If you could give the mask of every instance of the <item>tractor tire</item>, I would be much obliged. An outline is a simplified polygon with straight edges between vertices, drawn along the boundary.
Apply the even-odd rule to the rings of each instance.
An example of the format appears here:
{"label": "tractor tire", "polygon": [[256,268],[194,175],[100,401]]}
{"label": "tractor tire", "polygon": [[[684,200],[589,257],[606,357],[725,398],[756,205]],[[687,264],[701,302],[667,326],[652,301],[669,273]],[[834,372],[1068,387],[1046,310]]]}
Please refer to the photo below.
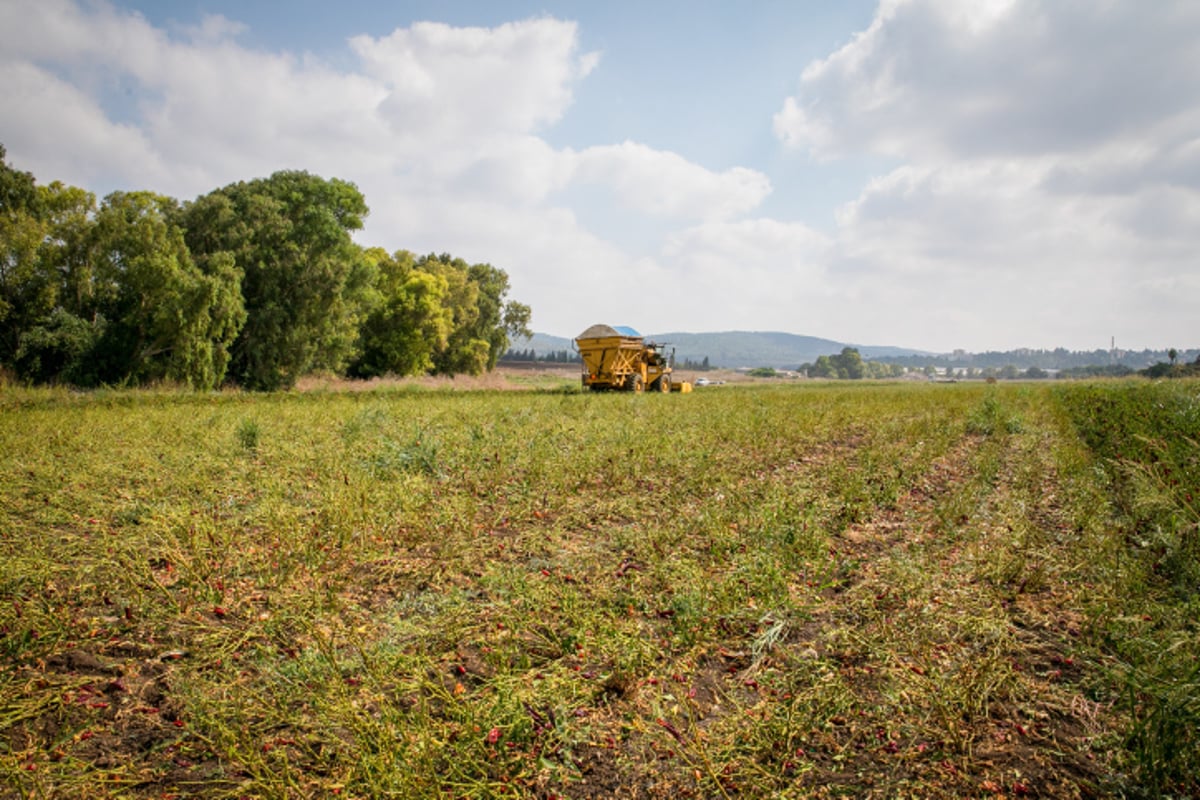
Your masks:
{"label": "tractor tire", "polygon": [[640,375],[635,374],[630,376],[627,382],[627,386],[628,390],[636,394],[642,393],[644,389],[643,380]]}
{"label": "tractor tire", "polygon": [[661,393],[669,393],[671,389],[671,381],[669,376],[663,374],[658,381],[659,386],[658,387]]}

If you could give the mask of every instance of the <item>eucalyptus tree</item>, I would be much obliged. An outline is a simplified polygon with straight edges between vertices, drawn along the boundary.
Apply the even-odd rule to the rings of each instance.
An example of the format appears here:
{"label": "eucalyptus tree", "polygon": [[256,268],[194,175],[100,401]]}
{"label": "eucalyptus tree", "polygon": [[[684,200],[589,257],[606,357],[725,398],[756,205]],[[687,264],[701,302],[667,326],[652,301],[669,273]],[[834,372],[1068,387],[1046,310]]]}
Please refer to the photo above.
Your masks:
{"label": "eucalyptus tree", "polygon": [[375,302],[361,329],[360,352],[350,366],[349,373],[355,377],[371,377],[389,374],[400,376],[428,373],[434,369],[434,356],[447,349],[454,322],[453,309],[446,303],[449,292],[449,282],[445,276],[417,268],[413,254],[402,250],[390,256],[381,248],[366,250],[365,256],[374,263],[377,273]]}
{"label": "eucalyptus tree", "polygon": [[510,287],[509,277],[505,271],[486,263],[472,265],[468,270],[468,276],[479,288],[478,308],[479,312],[475,327],[475,334],[488,342],[489,348],[486,367],[489,371],[494,368],[500,356],[507,351],[512,338],[532,336],[530,307],[515,301],[505,301]]}
{"label": "eucalyptus tree", "polygon": [[33,174],[12,168],[5,160],[6,150],[0,144],[0,363],[11,364],[19,343],[20,336],[33,320],[53,309],[54,304],[53,289],[40,273],[38,255],[47,228],[41,206],[41,198]]}
{"label": "eucalyptus tree", "polygon": [[283,171],[266,178],[232,184],[187,204],[182,213],[189,249],[202,264],[225,260],[243,274],[241,286],[247,320],[232,348],[231,377],[244,388],[263,390],[287,388],[306,372],[321,369],[340,371],[352,358],[361,325],[370,308],[374,281],[373,266],[351,239],[350,232],[361,228],[368,209],[363,196],[353,184],[336,179],[327,180],[302,171]]}
{"label": "eucalyptus tree", "polygon": [[148,192],[117,192],[106,197],[96,215],[91,247],[92,277],[90,291],[93,314],[105,321],[92,358],[99,383],[138,383],[163,379],[181,382],[197,388],[211,388],[222,382],[229,360],[229,350],[245,318],[240,299],[238,272],[227,261],[206,272],[193,261],[178,223],[178,204],[173,199]]}
{"label": "eucalyptus tree", "polygon": [[500,356],[507,351],[511,336],[530,336],[529,324],[531,315],[529,307],[514,301],[506,301],[509,284],[507,273],[488,264],[469,265],[463,259],[444,254],[437,256],[431,254],[418,260],[417,268],[445,277],[449,288],[447,299],[453,318],[453,327],[446,347],[434,356],[434,370],[441,374],[479,374],[494,368]]}
{"label": "eucalyptus tree", "polygon": [[40,240],[31,270],[23,276],[26,300],[14,327],[18,329],[17,346],[11,364],[21,379],[39,383],[63,382],[81,385],[92,381],[91,355],[103,327],[103,320],[96,315],[92,300],[93,272],[92,254],[94,219],[97,209],[95,197],[91,192],[57,182],[37,187],[40,222]]}

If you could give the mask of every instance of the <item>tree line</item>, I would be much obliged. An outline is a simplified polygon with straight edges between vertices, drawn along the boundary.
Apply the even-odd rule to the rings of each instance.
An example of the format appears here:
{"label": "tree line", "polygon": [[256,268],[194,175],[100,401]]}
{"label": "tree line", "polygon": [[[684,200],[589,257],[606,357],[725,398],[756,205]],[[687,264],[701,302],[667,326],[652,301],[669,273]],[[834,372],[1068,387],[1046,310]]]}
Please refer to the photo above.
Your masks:
{"label": "tree line", "polygon": [[1190,363],[1179,363],[1180,352],[1174,348],[1170,348],[1167,352],[1168,362],[1159,362],[1146,369],[1138,373],[1151,378],[1187,378],[1200,377],[1200,354]]}
{"label": "tree line", "polygon": [[[1033,367],[1045,370],[1056,370],[1081,374],[1100,368],[1130,368],[1116,372],[1128,374],[1168,359],[1170,350],[1112,350],[1070,351],[1062,347],[1053,349],[1021,349],[1010,351],[989,351],[981,353],[957,352],[953,354],[935,355],[879,356],[880,361],[904,366],[911,370],[921,370],[930,365],[943,370],[970,368],[980,371],[990,368],[997,370],[1009,366],[1022,370]],[[1190,360],[1200,356],[1200,350],[1177,351],[1180,360]],[[1105,374],[1113,370],[1105,370]]]}
{"label": "tree line", "polygon": [[533,363],[580,363],[582,360],[578,353],[567,350],[558,350],[539,353],[533,348],[519,349],[511,348],[501,357],[501,361]]}
{"label": "tree line", "polygon": [[323,371],[358,378],[392,374],[478,374],[493,368],[513,337],[530,335],[530,307],[508,299],[508,274],[489,264],[469,264],[448,254],[419,256],[356,245],[350,233],[361,228],[369,208],[355,184],[292,170],[229,185],[187,202],[146,191],[113,192],[98,203],[93,193],[57,182],[40,186],[32,174],[10,167],[0,144],[0,367],[28,383],[59,383],[85,387],[170,381],[205,390],[231,383],[250,390],[286,389],[308,372]]}
{"label": "tree line", "polygon": [[906,370],[898,364],[889,364],[878,361],[864,361],[856,348],[846,347],[837,355],[823,355],[818,357],[814,363],[801,365],[797,370],[811,378],[862,379],[877,379],[902,376]]}

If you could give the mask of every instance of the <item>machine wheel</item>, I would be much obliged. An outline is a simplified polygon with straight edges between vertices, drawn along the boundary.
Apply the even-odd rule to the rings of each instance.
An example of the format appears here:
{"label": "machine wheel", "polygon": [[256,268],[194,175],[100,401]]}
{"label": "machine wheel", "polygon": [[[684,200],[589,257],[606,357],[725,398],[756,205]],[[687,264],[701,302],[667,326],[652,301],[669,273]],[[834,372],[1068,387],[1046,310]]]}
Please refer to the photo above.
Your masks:
{"label": "machine wheel", "polygon": [[669,393],[671,388],[671,383],[669,375],[663,375],[657,380],[659,390],[663,393]]}
{"label": "machine wheel", "polygon": [[628,382],[628,389],[634,393],[642,393],[644,388],[642,376],[636,374],[630,376]]}

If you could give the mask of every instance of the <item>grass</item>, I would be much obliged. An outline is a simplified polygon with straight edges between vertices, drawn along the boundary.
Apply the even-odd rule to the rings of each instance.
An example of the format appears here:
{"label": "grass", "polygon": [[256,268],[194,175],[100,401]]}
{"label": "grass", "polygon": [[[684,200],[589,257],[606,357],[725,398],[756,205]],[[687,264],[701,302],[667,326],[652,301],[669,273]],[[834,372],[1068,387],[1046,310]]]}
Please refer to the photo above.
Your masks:
{"label": "grass", "polygon": [[1200,770],[1200,671],[1196,668],[1200,637],[1200,512],[1200,397],[1196,382],[1127,384],[1105,391],[1090,386],[1063,393],[1064,405],[1085,439],[1101,458],[1097,466],[1108,477],[1115,523],[1121,535],[1111,572],[1123,590],[1108,605],[1098,607],[1094,614],[1098,628],[1114,658],[1112,680],[1123,687],[1122,701],[1133,719],[1123,738],[1127,759],[1147,795],[1200,794],[1196,777]]}
{"label": "grass", "polygon": [[[1195,431],[1185,427],[1196,385],[916,386],[893,384],[722,387],[681,396],[583,395],[549,383],[524,392],[400,387],[269,395],[3,390],[0,410],[0,793],[18,797],[686,797],[1194,795],[1197,706],[1194,558]],[[1130,433],[1139,450],[1109,450]]]}

